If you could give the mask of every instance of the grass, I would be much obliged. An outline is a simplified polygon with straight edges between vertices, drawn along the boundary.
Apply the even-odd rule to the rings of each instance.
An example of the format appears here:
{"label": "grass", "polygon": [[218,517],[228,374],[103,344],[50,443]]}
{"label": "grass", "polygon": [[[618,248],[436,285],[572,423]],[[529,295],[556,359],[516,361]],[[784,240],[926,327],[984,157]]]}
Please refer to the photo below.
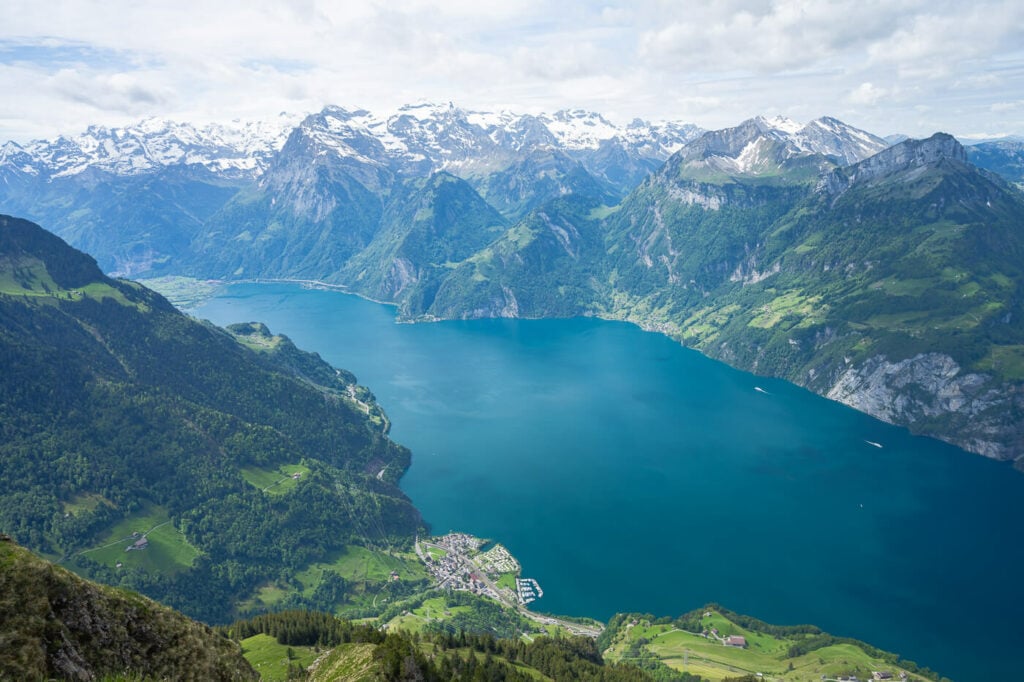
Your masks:
{"label": "grass", "polygon": [[256,334],[245,334],[243,335],[235,334],[235,339],[244,346],[256,351],[267,351],[275,349],[281,344],[283,337],[279,335],[275,335],[267,337]]}
{"label": "grass", "polygon": [[1024,381],[1024,345],[993,345],[983,359],[977,363],[977,369],[986,372],[992,372],[1013,381]]}
{"label": "grass", "polygon": [[430,622],[447,620],[459,613],[467,613],[472,611],[472,606],[448,606],[445,597],[435,597],[424,601],[420,606],[407,613],[395,617],[387,624],[390,629],[399,629],[410,632],[421,632],[426,624]]}
{"label": "grass", "polygon": [[276,495],[282,495],[296,488],[299,481],[293,478],[294,474],[298,473],[302,476],[307,476],[311,470],[302,464],[287,464],[279,467],[275,471],[252,466],[239,469],[242,477],[250,484],[264,492]]}
{"label": "grass", "polygon": [[392,571],[396,571],[401,580],[418,580],[427,578],[426,569],[413,553],[403,553],[389,554],[383,551],[370,549],[356,545],[349,545],[343,552],[329,561],[314,563],[296,575],[307,589],[315,589],[324,570],[334,571],[350,582],[361,581],[383,582],[389,580]]}
{"label": "grass", "polygon": [[271,583],[260,586],[250,598],[238,602],[237,610],[241,613],[246,614],[262,612],[271,609],[283,601],[291,591]]}
{"label": "grass", "polygon": [[72,289],[63,289],[53,280],[42,262],[36,259],[27,258],[15,263],[6,263],[6,267],[0,268],[0,294],[37,297],[43,300],[50,299],[56,300],[61,299],[73,301],[88,298],[98,301],[112,299],[121,305],[135,307],[143,311],[148,310],[147,306],[140,303],[131,303],[119,289],[104,282],[94,282],[80,288]]}
{"label": "grass", "polygon": [[176,307],[183,309],[195,307],[211,297],[220,289],[222,283],[212,280],[201,280],[188,277],[174,276],[167,276],[163,277],[142,279],[136,280],[141,284],[159,293],[169,300]]}
{"label": "grass", "polygon": [[113,507],[113,503],[107,500],[104,496],[94,493],[76,495],[72,500],[63,502],[62,507],[63,512],[74,516],[84,512],[86,513],[94,511],[102,505]]}
{"label": "grass", "polygon": [[349,643],[339,645],[332,650],[319,665],[317,669],[317,679],[330,680],[344,680],[348,682],[372,682],[378,679],[378,666],[373,659],[373,653],[376,647],[372,644]]}
{"label": "grass", "polygon": [[[188,543],[183,534],[176,530],[163,508],[148,505],[142,512],[120,521],[102,537],[94,548],[83,551],[82,554],[99,563],[113,567],[120,562],[125,567],[137,567],[152,572],[172,575],[191,566],[201,552]],[[149,543],[145,549],[126,551],[141,535],[145,534]],[[132,532],[141,534],[133,537]]]}
{"label": "grass", "polygon": [[788,316],[794,316],[802,318],[800,326],[810,325],[824,319],[824,312],[819,305],[821,300],[821,296],[806,296],[797,291],[789,291],[761,307],[760,313],[749,322],[749,326],[768,329],[773,327]]}
{"label": "grass", "polygon": [[516,580],[516,573],[503,573],[496,582],[496,585],[500,587],[506,587],[514,591],[517,589]]}
{"label": "grass", "polygon": [[938,284],[940,280],[936,278],[904,279],[891,278],[874,283],[871,287],[880,289],[889,295],[896,296],[909,296],[914,297],[919,296]]}
{"label": "grass", "polygon": [[721,328],[728,323],[732,315],[740,310],[740,305],[731,304],[723,307],[706,307],[697,311],[682,323],[683,338],[694,338],[703,343],[713,340]]}
{"label": "grass", "polygon": [[608,206],[602,205],[592,209],[588,215],[588,218],[592,220],[602,220],[615,213],[621,209],[621,204],[614,206]]}
{"label": "grass", "polygon": [[[253,668],[261,675],[262,679],[275,682],[286,680],[289,665],[298,665],[305,668],[312,664],[318,654],[310,647],[281,645],[274,637],[264,634],[259,634],[241,641],[243,655]],[[292,658],[288,657],[291,650]]]}
{"label": "grass", "polygon": [[[610,660],[619,660],[631,642],[642,638],[650,641],[645,647],[673,669],[699,675],[713,682],[740,675],[763,673],[765,678],[790,682],[817,682],[823,675],[833,678],[840,675],[857,674],[860,679],[869,678],[871,671],[884,670],[898,673],[899,667],[872,657],[854,644],[835,644],[792,659],[787,656],[790,647],[799,640],[799,636],[777,637],[744,629],[713,610],[702,622],[707,629],[716,628],[722,638],[732,635],[744,636],[748,646],[742,649],[726,646],[716,639],[676,629],[670,625],[652,625],[643,621],[619,634],[606,656]],[[923,682],[924,678],[911,674],[909,678],[915,682]]]}

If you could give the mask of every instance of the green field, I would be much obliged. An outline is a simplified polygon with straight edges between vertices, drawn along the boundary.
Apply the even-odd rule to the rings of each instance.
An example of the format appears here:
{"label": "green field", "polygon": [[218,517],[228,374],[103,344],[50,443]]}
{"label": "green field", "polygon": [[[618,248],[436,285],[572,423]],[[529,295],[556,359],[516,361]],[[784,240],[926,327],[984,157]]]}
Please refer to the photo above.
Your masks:
{"label": "green field", "polygon": [[[384,605],[387,600],[379,601],[378,597],[390,595],[381,589],[391,581],[392,571],[397,572],[400,580],[411,581],[423,580],[427,578],[426,570],[415,554],[398,552],[390,554],[382,550],[368,549],[360,546],[350,545],[343,551],[324,561],[310,564],[293,575],[301,586],[300,593],[307,597],[313,596],[326,571],[337,573],[349,583],[349,592],[339,613],[347,608],[364,608]],[[295,588],[273,582],[260,586],[251,597],[239,603],[238,610],[242,613],[252,613],[272,609],[280,604]]]}
{"label": "green field", "polygon": [[[119,522],[103,535],[95,547],[80,553],[85,556],[102,564],[113,567],[120,563],[126,568],[135,567],[158,573],[171,574],[189,568],[200,554],[173,525],[165,511],[161,507],[147,506],[143,511]],[[125,551],[128,547],[141,538],[144,533],[149,545],[144,549]]]}
{"label": "green field", "polygon": [[130,303],[120,291],[105,282],[94,282],[77,289],[64,289],[54,282],[43,263],[33,258],[26,258],[10,267],[1,268],[0,277],[0,293],[21,296],[49,297],[70,300],[80,299],[86,297],[99,301],[109,298],[122,305],[146,309],[143,305]]}
{"label": "green field", "polygon": [[240,613],[253,613],[265,611],[272,608],[278,604],[288,595],[288,591],[275,584],[267,584],[259,587],[253,595],[249,598],[239,602],[237,609]]}
{"label": "green field", "polygon": [[334,571],[350,582],[359,581],[384,582],[390,579],[392,571],[396,571],[401,580],[418,580],[427,578],[426,570],[414,553],[398,553],[390,554],[381,550],[375,550],[356,545],[349,545],[342,553],[327,561],[314,563],[296,575],[306,588],[314,588],[323,570]]}
{"label": "green field", "polygon": [[214,295],[222,286],[219,281],[211,280],[200,280],[188,277],[174,276],[167,276],[158,278],[140,279],[136,281],[159,293],[180,309],[186,309],[195,307]]}
{"label": "green field", "polygon": [[[310,469],[302,464],[285,464],[274,470],[265,469],[257,467],[245,467],[240,469],[241,476],[250,484],[264,492],[276,495],[284,494],[296,488],[302,476],[308,476]],[[295,479],[294,474],[300,474],[300,479]]]}
{"label": "green field", "polygon": [[374,682],[379,679],[378,672],[379,667],[372,655],[376,647],[372,644],[354,643],[345,643],[337,646],[328,654],[318,667],[317,678],[325,680],[344,680],[350,682]]}
{"label": "green field", "polygon": [[[287,679],[288,667],[297,665],[304,669],[313,663],[318,654],[310,647],[281,645],[271,635],[259,634],[241,641],[243,654],[246,659],[261,676],[263,680],[274,681],[283,681]],[[289,659],[289,650],[292,655]]]}
{"label": "green field", "polygon": [[76,515],[83,512],[91,512],[96,510],[100,505],[115,506],[111,502],[101,495],[93,493],[78,495],[71,500],[62,503],[62,511],[67,514]]}
{"label": "green field", "polygon": [[468,613],[472,611],[472,606],[448,606],[444,597],[435,597],[424,601],[422,605],[405,614],[397,616],[388,623],[388,627],[413,632],[421,632],[424,625],[433,621],[443,621],[459,613]]}
{"label": "green field", "polygon": [[[676,670],[700,675],[713,682],[727,678],[751,674],[761,674],[763,679],[790,682],[814,682],[843,675],[857,675],[860,680],[869,679],[874,671],[888,671],[898,675],[900,667],[870,655],[857,645],[848,643],[833,644],[792,658],[788,656],[791,647],[802,640],[806,635],[775,636],[743,628],[716,611],[709,611],[710,615],[703,617],[700,622],[708,632],[707,636],[681,630],[670,624],[653,625],[643,619],[631,627],[622,628],[616,635],[605,656],[608,661],[629,660],[628,650],[633,643],[646,641],[641,648],[653,654],[667,666]],[[748,645],[744,648],[726,646],[721,640],[731,635],[744,636]],[[925,678],[911,673],[908,678],[915,682],[925,682]]]}
{"label": "green field", "polygon": [[990,349],[988,355],[977,363],[977,368],[982,371],[988,371],[997,372],[1011,380],[1020,381],[1024,380],[1024,345],[993,345]]}
{"label": "green field", "polygon": [[447,555],[447,551],[442,548],[433,546],[426,547],[426,552],[432,559],[437,560]]}

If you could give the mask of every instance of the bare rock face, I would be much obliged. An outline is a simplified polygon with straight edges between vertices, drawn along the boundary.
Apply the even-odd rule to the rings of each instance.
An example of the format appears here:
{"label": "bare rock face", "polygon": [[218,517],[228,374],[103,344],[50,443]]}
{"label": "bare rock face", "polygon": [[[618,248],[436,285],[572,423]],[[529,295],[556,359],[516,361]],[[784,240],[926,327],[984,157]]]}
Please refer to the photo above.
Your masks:
{"label": "bare rock face", "polygon": [[[827,397],[890,423],[905,425],[915,432],[936,437],[968,450],[996,459],[1012,459],[1024,438],[1024,425],[1007,420],[1007,416],[1019,412],[1024,403],[1023,387],[998,384],[987,374],[967,373],[947,354],[925,353],[897,362],[891,362],[883,356],[875,356],[861,366],[845,370],[826,393]],[[939,431],[932,426],[938,422],[947,424]]]}
{"label": "bare rock face", "polygon": [[819,183],[818,189],[829,194],[839,194],[855,184],[867,184],[877,179],[939,163],[945,160],[962,164],[967,163],[967,154],[962,145],[953,137],[945,133],[937,133],[929,138],[922,140],[908,139],[847,168],[838,168],[825,175]]}

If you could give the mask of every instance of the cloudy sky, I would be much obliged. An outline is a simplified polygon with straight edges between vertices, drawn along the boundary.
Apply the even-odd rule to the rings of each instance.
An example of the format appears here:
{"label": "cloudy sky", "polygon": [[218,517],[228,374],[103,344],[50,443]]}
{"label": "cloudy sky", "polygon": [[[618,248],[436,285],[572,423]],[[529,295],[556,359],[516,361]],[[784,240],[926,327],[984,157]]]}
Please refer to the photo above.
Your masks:
{"label": "cloudy sky", "polygon": [[136,0],[3,0],[0,13],[0,138],[20,141],[82,131],[89,124],[119,125],[150,116],[205,121],[272,117],[282,111],[304,114],[330,103],[385,112],[412,101],[452,102],[464,108],[535,113],[573,107],[595,110],[622,124],[635,117],[690,122],[709,128],[727,127],[756,114],[782,114],[803,122],[827,113],[878,134],[903,133],[921,137],[940,129],[962,137],[1024,134],[1024,3],[1019,0],[725,0],[719,1],[649,0],[593,2],[582,0],[293,0],[182,0],[141,2]]}

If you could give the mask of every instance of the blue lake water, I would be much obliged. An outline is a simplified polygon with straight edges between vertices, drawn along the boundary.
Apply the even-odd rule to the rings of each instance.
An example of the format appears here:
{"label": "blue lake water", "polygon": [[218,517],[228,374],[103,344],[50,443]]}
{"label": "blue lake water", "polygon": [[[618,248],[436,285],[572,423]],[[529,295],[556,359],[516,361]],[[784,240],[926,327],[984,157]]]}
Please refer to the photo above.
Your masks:
{"label": "blue lake water", "polygon": [[865,639],[959,680],[1016,679],[1024,646],[1024,476],[1008,467],[890,426],[785,383],[740,372],[628,324],[594,320],[494,320],[398,325],[391,308],[338,293],[284,284],[235,284],[191,313],[219,324],[256,320],[357,375],[375,394],[393,421],[392,438],[413,450],[413,464],[401,484],[435,531],[460,530],[503,542],[545,590],[535,609],[604,619],[621,610],[675,616],[713,601],[776,624],[814,623],[835,634]]}

